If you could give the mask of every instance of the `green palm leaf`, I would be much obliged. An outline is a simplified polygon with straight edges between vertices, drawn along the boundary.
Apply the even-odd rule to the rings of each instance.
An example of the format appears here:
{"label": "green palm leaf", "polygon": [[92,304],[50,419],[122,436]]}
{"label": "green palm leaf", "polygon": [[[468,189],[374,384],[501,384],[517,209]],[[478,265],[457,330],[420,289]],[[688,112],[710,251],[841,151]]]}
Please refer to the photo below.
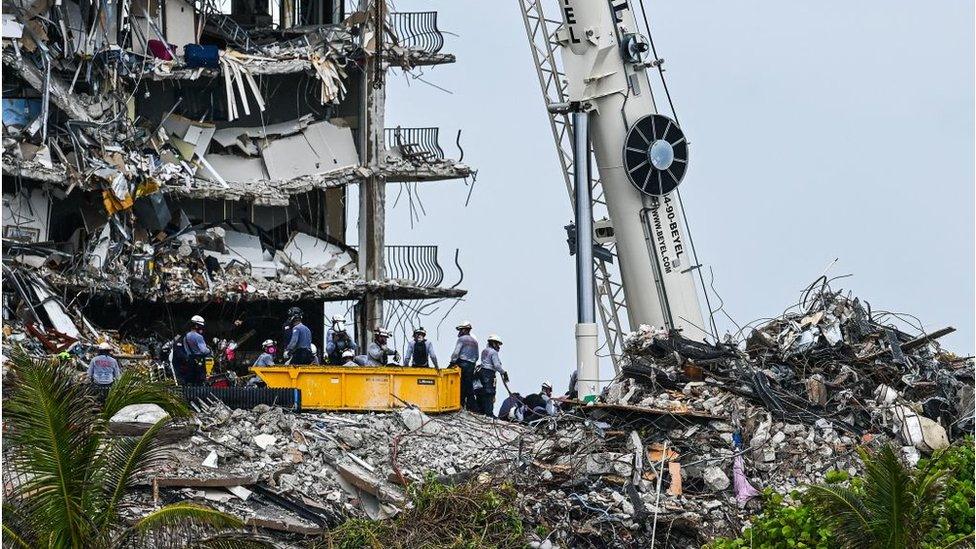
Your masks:
{"label": "green palm leaf", "polygon": [[157,438],[158,433],[171,421],[168,417],[159,420],[138,439],[127,437],[116,439],[113,444],[106,447],[105,483],[102,484],[107,503],[99,521],[100,526],[108,526],[115,516],[119,503],[135,477],[154,468],[167,458],[164,446]]}
{"label": "green palm leaf", "polygon": [[97,425],[91,421],[96,406],[83,387],[75,384],[70,371],[57,364],[33,359],[16,350],[10,359],[16,375],[15,389],[4,410],[10,428],[9,441],[15,449],[12,458],[14,468],[24,473],[28,479],[18,487],[19,494],[29,494],[30,498],[24,498],[24,514],[49,525],[55,545],[69,544],[79,546],[92,527],[84,511],[83,498],[85,483],[97,444]]}
{"label": "green palm leaf", "polygon": [[210,508],[188,503],[178,503],[165,506],[154,512],[142,518],[131,528],[135,531],[145,533],[161,527],[193,525],[222,529],[243,529],[244,523],[236,517]]}

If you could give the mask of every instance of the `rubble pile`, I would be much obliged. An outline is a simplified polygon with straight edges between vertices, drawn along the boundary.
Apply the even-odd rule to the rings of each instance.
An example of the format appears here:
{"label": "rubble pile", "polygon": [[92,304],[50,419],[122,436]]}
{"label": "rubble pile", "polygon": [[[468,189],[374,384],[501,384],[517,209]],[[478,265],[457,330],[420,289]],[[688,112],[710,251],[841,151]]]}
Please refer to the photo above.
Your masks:
{"label": "rubble pile", "polygon": [[[230,409],[218,402],[199,406],[197,434],[174,445],[171,460],[159,469],[149,481],[163,490],[163,498],[199,499],[240,516],[250,524],[279,531],[303,534],[322,533],[325,527],[338,525],[344,519],[362,517],[380,519],[396,515],[407,502],[404,487],[431,474],[449,481],[466,478],[474,472],[516,460],[520,443],[533,438],[528,428],[517,424],[500,423],[466,413],[431,417],[414,408],[404,408],[395,413],[375,414],[335,413],[293,413],[261,404],[252,410]],[[273,501],[289,501],[291,505],[270,505],[260,497],[238,497],[262,488],[276,495]],[[295,506],[311,510],[313,520],[305,513],[294,514]]]}
{"label": "rubble pile", "polygon": [[408,486],[433,478],[448,484],[469,482],[513,492],[529,545],[539,547],[698,547],[717,537],[737,535],[761,507],[765,490],[786,494],[822,480],[833,470],[856,476],[863,472],[857,448],[892,444],[911,463],[973,433],[973,362],[942,350],[935,339],[948,331],[914,334],[890,324],[891,315],[875,311],[861,301],[821,283],[797,308],[756,327],[737,345],[733,338],[716,345],[688,340],[680,335],[645,327],[627,337],[628,354],[619,374],[596,402],[586,404],[563,397],[559,413],[524,425],[486,418],[464,411],[431,417],[411,407],[388,413],[294,413],[262,404],[251,410],[232,410],[217,402],[198,406],[196,433],[175,443],[173,458],[146,481],[154,489],[133,495],[133,501],[149,507],[161,501],[199,500],[236,514],[288,546],[333,530],[350,518],[387,519],[413,507]]}

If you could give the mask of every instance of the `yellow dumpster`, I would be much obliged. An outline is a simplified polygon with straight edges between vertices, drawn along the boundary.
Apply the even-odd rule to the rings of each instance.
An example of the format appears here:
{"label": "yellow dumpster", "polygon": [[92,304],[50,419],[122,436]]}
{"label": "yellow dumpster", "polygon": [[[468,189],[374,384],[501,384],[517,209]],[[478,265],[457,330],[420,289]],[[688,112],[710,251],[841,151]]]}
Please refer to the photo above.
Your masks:
{"label": "yellow dumpster", "polygon": [[303,409],[359,411],[390,410],[410,404],[415,405],[425,412],[446,412],[460,410],[460,369],[456,367],[441,369],[386,366],[367,367],[351,366],[267,366],[250,368],[271,388],[298,388],[301,392],[301,404]]}

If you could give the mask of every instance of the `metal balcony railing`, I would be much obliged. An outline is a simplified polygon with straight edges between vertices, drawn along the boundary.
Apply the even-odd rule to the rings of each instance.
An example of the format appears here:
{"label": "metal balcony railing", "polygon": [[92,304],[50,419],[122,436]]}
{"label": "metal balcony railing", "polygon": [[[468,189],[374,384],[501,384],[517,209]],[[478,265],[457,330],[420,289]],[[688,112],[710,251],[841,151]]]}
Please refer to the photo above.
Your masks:
{"label": "metal balcony railing", "polygon": [[419,50],[429,54],[434,54],[440,51],[444,44],[444,38],[442,33],[437,27],[437,12],[433,11],[425,12],[395,12],[390,14],[390,24],[396,37],[398,46],[415,50]]}
{"label": "metal balcony railing", "polygon": [[[411,282],[420,287],[429,288],[436,288],[443,282],[444,272],[438,261],[438,245],[388,245],[384,251],[385,278],[405,280]],[[353,246],[357,251],[359,246]]]}
{"label": "metal balcony railing", "polygon": [[398,149],[404,158],[414,164],[444,159],[444,152],[439,143],[439,128],[434,127],[422,128],[405,128],[399,127],[385,129],[386,149]]}
{"label": "metal balcony railing", "polygon": [[443,282],[444,272],[438,262],[438,247],[434,245],[393,245],[385,247],[385,260],[387,277],[412,281],[418,286],[426,288],[436,288]]}

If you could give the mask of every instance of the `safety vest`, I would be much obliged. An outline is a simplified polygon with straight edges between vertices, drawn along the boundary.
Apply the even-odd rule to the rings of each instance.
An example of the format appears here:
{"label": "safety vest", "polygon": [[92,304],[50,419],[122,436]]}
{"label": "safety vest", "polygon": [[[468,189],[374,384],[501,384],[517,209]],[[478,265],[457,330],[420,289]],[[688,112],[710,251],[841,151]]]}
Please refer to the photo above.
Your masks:
{"label": "safety vest", "polygon": [[412,364],[415,366],[427,366],[429,360],[426,340],[422,341],[415,341],[412,355]]}

